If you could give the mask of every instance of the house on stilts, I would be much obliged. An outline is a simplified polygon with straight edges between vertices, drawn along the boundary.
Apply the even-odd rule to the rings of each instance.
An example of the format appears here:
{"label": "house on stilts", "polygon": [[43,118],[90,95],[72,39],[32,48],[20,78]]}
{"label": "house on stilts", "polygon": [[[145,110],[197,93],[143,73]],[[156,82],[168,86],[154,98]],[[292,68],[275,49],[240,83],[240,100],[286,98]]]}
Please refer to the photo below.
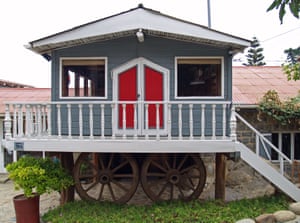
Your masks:
{"label": "house on stilts", "polygon": [[[293,161],[284,153],[273,146],[265,136],[261,134],[236,112],[232,96],[232,56],[250,46],[250,41],[193,23],[179,19],[139,5],[139,7],[30,42],[28,48],[51,61],[52,71],[51,102],[6,102],[4,123],[5,137],[1,144],[9,150],[53,152],[61,154],[62,164],[74,173],[75,187],[81,198],[92,200],[111,200],[118,203],[125,203],[133,196],[139,183],[149,198],[155,201],[179,199],[189,200],[198,198],[203,190],[206,180],[206,169],[201,157],[205,154],[214,154],[216,165],[216,198],[224,199],[226,159],[240,157],[275,185],[295,200],[300,201],[300,190],[284,176],[284,165]],[[280,168],[277,170],[262,158],[257,150],[252,150],[237,138],[237,122],[243,122],[256,134],[264,145],[269,145],[265,151],[271,150],[277,155]],[[73,163],[74,153],[81,153]]]}

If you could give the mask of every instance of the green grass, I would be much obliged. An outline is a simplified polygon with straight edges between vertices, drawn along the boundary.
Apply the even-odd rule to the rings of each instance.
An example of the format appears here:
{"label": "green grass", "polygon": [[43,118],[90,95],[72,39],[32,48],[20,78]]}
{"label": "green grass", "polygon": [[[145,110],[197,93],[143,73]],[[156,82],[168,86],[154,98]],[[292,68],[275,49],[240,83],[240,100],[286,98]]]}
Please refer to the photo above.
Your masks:
{"label": "green grass", "polygon": [[121,205],[105,202],[96,202],[78,201],[64,205],[48,212],[43,217],[44,222],[59,223],[99,223],[103,222],[108,223],[149,223],[184,223],[196,222],[207,223],[231,223],[243,218],[254,218],[259,215],[265,213],[272,213],[279,210],[287,208],[290,201],[287,197],[281,195],[279,196],[275,196],[244,200],[225,203],[218,201],[203,201],[181,202],[177,201],[170,202],[156,203],[152,205],[139,206],[133,205]]}

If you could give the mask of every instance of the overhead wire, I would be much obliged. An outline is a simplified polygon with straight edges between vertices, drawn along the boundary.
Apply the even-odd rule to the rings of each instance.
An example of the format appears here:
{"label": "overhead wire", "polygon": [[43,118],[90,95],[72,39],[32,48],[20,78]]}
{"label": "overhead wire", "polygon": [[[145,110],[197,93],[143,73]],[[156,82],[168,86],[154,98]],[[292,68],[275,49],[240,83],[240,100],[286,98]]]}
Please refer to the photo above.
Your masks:
{"label": "overhead wire", "polygon": [[264,42],[277,38],[278,37],[286,34],[294,31],[298,29],[300,29],[300,25],[299,27],[294,28],[283,33],[281,33],[272,37],[266,39],[260,42]]}

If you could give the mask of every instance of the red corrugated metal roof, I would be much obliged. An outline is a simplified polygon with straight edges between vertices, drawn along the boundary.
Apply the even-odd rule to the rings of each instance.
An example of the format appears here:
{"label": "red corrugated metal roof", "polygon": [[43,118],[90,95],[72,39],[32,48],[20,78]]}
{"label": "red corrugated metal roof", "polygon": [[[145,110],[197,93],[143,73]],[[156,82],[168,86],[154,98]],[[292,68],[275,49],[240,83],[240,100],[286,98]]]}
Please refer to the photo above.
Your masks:
{"label": "red corrugated metal roof", "polygon": [[281,98],[284,99],[295,96],[299,93],[300,87],[300,81],[288,81],[286,76],[280,66],[260,66],[256,67],[244,66],[238,67],[233,67],[233,101],[235,104],[252,105],[257,104],[259,101],[268,90],[276,90]]}

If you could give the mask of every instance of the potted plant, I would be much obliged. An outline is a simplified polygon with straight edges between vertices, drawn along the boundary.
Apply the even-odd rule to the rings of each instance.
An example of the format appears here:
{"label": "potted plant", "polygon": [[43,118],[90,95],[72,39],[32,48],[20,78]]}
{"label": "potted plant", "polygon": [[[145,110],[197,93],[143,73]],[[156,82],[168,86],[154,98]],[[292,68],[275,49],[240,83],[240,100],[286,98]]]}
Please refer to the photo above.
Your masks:
{"label": "potted plant", "polygon": [[17,161],[7,165],[6,168],[9,174],[9,178],[14,181],[15,189],[23,189],[23,194],[15,196],[13,200],[15,208],[16,216],[16,222],[19,223],[27,222],[35,223],[39,223],[40,219],[39,212],[39,196],[45,193],[49,193],[53,191],[60,191],[67,188],[73,184],[73,180],[71,176],[61,167],[60,163],[49,158],[37,158],[30,156],[23,156]]}

